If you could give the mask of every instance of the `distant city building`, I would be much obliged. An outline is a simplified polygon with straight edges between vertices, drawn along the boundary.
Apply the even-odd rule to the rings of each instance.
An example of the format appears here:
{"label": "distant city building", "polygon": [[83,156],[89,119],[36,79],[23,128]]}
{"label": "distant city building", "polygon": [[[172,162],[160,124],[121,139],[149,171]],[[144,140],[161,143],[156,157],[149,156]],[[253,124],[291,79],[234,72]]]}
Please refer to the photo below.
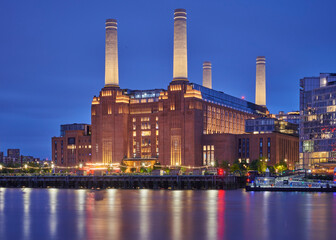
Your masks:
{"label": "distant city building", "polygon": [[7,149],[7,157],[12,159],[13,163],[14,162],[20,161],[20,149]]}
{"label": "distant city building", "polygon": [[247,119],[246,121],[245,128],[245,132],[248,133],[267,133],[276,132],[280,133],[293,135],[297,136],[299,135],[298,130],[298,126],[299,125],[288,122],[274,118],[258,118],[254,119]]}
{"label": "distant city building", "polygon": [[275,115],[276,118],[280,120],[281,120],[295,124],[299,125],[300,121],[300,112],[298,111],[294,111],[286,113],[282,111],[279,112],[279,113]]}
{"label": "distant city building", "polygon": [[328,166],[332,167],[336,166],[336,73],[321,73],[319,77],[306,77],[300,80],[300,112],[301,116],[300,121],[300,163],[303,167],[308,168],[316,166]]}
{"label": "distant city building", "polygon": [[2,152],[0,152],[0,162],[3,162],[4,153]]}
{"label": "distant city building", "polygon": [[91,154],[92,150],[91,139],[91,130],[89,124],[72,124],[68,124],[66,125],[61,125],[61,132],[62,136],[52,138],[52,161],[59,166],[75,166],[81,163],[86,163],[91,161]]}

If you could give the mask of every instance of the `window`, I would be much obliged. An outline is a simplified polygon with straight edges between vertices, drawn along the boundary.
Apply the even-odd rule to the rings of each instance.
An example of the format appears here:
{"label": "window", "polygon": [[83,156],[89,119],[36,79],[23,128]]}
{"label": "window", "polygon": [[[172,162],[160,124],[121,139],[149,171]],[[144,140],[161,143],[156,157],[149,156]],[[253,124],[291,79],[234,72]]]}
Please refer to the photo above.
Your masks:
{"label": "window", "polygon": [[259,145],[259,157],[263,157],[263,140],[264,139],[260,138]]}
{"label": "window", "polygon": [[151,136],[151,131],[142,131],[141,134],[141,136]]}
{"label": "window", "polygon": [[214,149],[215,151],[214,145],[204,145],[203,148],[203,165],[206,165],[211,166],[214,161],[215,161],[214,158]]}
{"label": "window", "polygon": [[142,123],[144,121],[150,121],[150,118],[148,117],[142,117],[141,119]]}
{"label": "window", "polygon": [[75,143],[75,138],[71,137],[73,138],[68,138],[68,145],[74,145]]}

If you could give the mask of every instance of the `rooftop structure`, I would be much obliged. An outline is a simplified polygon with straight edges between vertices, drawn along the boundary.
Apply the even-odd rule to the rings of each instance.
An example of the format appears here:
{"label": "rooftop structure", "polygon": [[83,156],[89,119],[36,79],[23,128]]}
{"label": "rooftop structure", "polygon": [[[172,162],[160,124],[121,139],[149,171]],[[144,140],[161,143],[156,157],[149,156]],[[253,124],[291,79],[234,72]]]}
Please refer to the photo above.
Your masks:
{"label": "rooftop structure", "polygon": [[298,111],[294,111],[286,113],[282,111],[279,112],[279,113],[275,115],[276,118],[280,120],[281,120],[295,124],[299,125],[300,121],[300,112]]}
{"label": "rooftop structure", "polygon": [[256,85],[255,100],[255,104],[263,106],[266,106],[266,80],[265,57],[263,56],[258,56],[256,60]]}
{"label": "rooftop structure", "polygon": [[64,124],[60,126],[60,136],[65,136],[65,132],[67,131],[76,130],[80,130],[84,131],[84,135],[90,135],[91,133],[90,126],[89,124],[81,123],[75,123],[71,124]]}
{"label": "rooftop structure", "polygon": [[258,118],[254,119],[247,119],[246,121],[245,128],[245,132],[250,133],[268,133],[275,132],[292,135],[297,136],[298,136],[298,125],[296,124],[273,118]]}

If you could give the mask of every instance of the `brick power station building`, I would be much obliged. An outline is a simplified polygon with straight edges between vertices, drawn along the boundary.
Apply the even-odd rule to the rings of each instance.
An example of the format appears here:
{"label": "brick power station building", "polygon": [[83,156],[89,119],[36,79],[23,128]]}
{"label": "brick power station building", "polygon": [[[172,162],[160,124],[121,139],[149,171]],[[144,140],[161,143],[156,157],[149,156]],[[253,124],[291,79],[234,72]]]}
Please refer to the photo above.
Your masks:
{"label": "brick power station building", "polygon": [[[174,13],[174,51],[173,78],[166,89],[137,90],[123,89],[119,87],[117,29],[117,21],[113,19],[106,20],[105,73],[105,85],[97,96],[93,98],[91,110],[91,128],[90,145],[87,149],[91,150],[91,162],[108,164],[124,162],[131,166],[139,166],[141,162],[153,163],[158,162],[163,165],[196,166],[211,165],[216,161],[227,161],[232,162],[237,159],[253,160],[262,157],[269,159],[271,165],[286,158],[294,164],[298,159],[299,148],[298,137],[277,132],[262,131],[257,134],[245,132],[245,120],[249,119],[265,117],[268,113],[266,106],[265,71],[265,57],[257,57],[256,98],[256,104],[229,95],[212,89],[211,62],[203,62],[203,85],[192,83],[188,80],[187,57],[186,10],[177,8]],[[55,151],[64,151],[55,147],[55,142],[64,141],[65,145],[69,145],[66,134],[61,138],[56,137],[52,138],[53,160],[58,164],[66,166],[73,165],[77,160],[62,163],[55,159]],[[83,148],[75,148],[79,145],[75,138],[70,149],[77,152],[72,154],[81,156]],[[71,132],[71,142],[75,132]],[[77,164],[81,162],[78,157]],[[77,131],[76,134],[83,135]]]}

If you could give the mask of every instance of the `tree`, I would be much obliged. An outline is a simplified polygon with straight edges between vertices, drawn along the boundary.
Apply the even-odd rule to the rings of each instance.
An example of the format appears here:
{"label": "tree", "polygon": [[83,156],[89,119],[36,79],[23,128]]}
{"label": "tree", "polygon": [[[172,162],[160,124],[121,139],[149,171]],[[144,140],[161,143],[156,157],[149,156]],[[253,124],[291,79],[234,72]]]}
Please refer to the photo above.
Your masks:
{"label": "tree", "polygon": [[170,173],[170,168],[166,168],[164,169],[167,175],[168,174]]}
{"label": "tree", "polygon": [[126,171],[127,167],[123,166],[120,166],[120,171],[124,173]]}
{"label": "tree", "polygon": [[267,166],[267,162],[262,160],[263,159],[261,159],[258,164],[258,172],[263,173],[266,171]]}
{"label": "tree", "polygon": [[274,165],[274,167],[278,173],[281,173],[287,170],[288,168],[286,162],[282,161],[280,161],[280,162]]}
{"label": "tree", "polygon": [[224,160],[224,161],[221,162],[218,166],[226,171],[226,172],[229,171],[230,167],[230,166],[229,162]]}
{"label": "tree", "polygon": [[233,172],[237,171],[244,172],[247,170],[247,165],[244,163],[242,163],[237,160],[235,160],[231,167],[231,171]]}
{"label": "tree", "polygon": [[250,163],[249,168],[251,170],[258,171],[258,167],[260,163],[260,160],[256,159],[257,160],[254,160]]}

